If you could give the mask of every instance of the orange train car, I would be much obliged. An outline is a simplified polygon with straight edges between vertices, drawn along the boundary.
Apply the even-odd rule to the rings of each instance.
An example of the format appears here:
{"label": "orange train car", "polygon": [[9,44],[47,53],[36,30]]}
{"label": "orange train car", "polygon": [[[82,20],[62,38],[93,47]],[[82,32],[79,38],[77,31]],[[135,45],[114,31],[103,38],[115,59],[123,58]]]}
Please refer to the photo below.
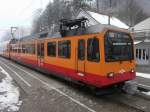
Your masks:
{"label": "orange train car", "polygon": [[123,83],[126,81],[131,80],[135,78],[135,69],[134,50],[133,39],[131,35],[128,31],[118,28],[112,26],[104,25],[100,25],[96,27],[96,31],[88,33],[81,34],[77,35],[71,35],[63,37],[55,38],[46,37],[44,38],[25,38],[19,41],[14,42],[13,45],[10,41],[11,48],[9,52],[10,54],[10,59],[14,60],[47,73],[61,76],[62,77],[67,77],[85,84],[96,87],[100,88]]}
{"label": "orange train car", "polygon": [[10,51],[9,53],[10,49],[10,45],[9,42],[11,41],[4,41],[6,42],[1,42],[0,49],[0,55],[4,57],[9,58],[10,56]]}

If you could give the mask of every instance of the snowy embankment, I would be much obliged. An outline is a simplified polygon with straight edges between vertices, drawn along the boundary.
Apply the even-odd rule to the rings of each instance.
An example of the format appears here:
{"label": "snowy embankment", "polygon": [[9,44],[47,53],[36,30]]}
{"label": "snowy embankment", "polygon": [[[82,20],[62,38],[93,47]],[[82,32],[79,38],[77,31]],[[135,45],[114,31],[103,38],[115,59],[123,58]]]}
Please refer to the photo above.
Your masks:
{"label": "snowy embankment", "polygon": [[[144,73],[138,73],[137,71],[136,76],[137,76],[145,78],[150,79],[150,74]],[[150,91],[148,92],[142,92],[145,94],[150,96]]]}
{"label": "snowy embankment", "polygon": [[145,78],[150,79],[150,74],[144,73],[142,73],[136,72],[136,76],[137,76]]}
{"label": "snowy embankment", "polygon": [[150,92],[142,92],[145,94],[149,96],[150,96]]}
{"label": "snowy embankment", "polygon": [[5,76],[6,77],[2,79],[0,83],[0,112],[4,110],[11,111],[9,112],[18,111],[19,109],[19,107],[22,103],[23,102],[19,100],[20,94],[18,87],[16,87],[14,86],[12,80],[13,82],[13,80],[9,74],[0,66],[0,70],[1,74],[4,74]]}

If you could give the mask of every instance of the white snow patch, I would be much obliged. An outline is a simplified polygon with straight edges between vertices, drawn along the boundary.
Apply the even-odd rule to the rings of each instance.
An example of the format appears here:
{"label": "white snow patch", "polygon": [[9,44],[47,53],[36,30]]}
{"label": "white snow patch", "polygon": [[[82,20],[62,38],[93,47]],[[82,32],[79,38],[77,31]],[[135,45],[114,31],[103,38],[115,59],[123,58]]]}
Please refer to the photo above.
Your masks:
{"label": "white snow patch", "polygon": [[16,111],[20,110],[19,109],[19,107],[22,103],[23,102],[19,100],[20,93],[18,88],[14,86],[12,80],[13,82],[13,80],[9,74],[0,66],[0,72],[6,75],[7,76],[3,79],[2,80],[0,83],[0,111],[7,110],[11,112]]}
{"label": "white snow patch", "polygon": [[[108,24],[108,20],[109,16],[96,13],[95,12],[87,11],[95,20],[102,24]],[[111,17],[110,20],[110,24],[116,26],[120,28],[128,29],[130,27],[128,26],[124,23],[122,22],[118,19],[114,17]]]}
{"label": "white snow patch", "polygon": [[136,75],[137,76],[150,79],[150,74],[145,73],[141,73],[137,72]]}
{"label": "white snow patch", "polygon": [[143,41],[134,41],[134,43],[135,45],[141,43]]}
{"label": "white snow patch", "polygon": [[148,92],[143,92],[144,94],[150,96],[150,91]]}
{"label": "white snow patch", "polygon": [[145,39],[144,42],[150,42],[150,39]]}

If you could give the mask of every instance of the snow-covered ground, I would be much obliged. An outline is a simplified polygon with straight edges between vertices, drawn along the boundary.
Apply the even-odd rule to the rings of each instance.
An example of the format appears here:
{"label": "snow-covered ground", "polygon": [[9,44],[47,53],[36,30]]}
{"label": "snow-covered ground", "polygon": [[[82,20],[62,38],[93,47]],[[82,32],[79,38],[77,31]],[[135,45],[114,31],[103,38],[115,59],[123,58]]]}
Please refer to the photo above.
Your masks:
{"label": "snow-covered ground", "polygon": [[144,73],[142,73],[136,72],[136,76],[137,76],[145,78],[150,79],[150,74]]}
{"label": "snow-covered ground", "polygon": [[149,96],[150,96],[150,92],[142,92],[145,94]]}
{"label": "snow-covered ground", "polygon": [[[136,76],[142,77],[145,78],[150,79],[150,74],[144,73],[142,73],[136,72]],[[145,94],[150,96],[150,91],[148,92],[142,92]]]}
{"label": "snow-covered ground", "polygon": [[13,82],[13,80],[9,74],[0,66],[0,72],[5,75],[5,78],[2,79],[0,83],[0,112],[2,112],[4,110],[11,111],[9,112],[18,111],[19,109],[19,107],[22,103],[23,102],[19,100],[20,94],[18,87],[16,87],[14,86],[12,80]]}

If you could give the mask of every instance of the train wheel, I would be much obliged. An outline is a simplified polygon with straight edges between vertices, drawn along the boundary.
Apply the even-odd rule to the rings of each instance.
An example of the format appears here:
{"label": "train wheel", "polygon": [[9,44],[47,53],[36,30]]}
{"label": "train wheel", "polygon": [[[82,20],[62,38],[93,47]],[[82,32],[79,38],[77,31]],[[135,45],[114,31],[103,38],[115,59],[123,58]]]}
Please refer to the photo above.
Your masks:
{"label": "train wheel", "polygon": [[94,95],[98,96],[105,95],[114,94],[112,93],[116,92],[116,87],[112,86],[109,87],[104,88],[100,88],[94,87],[90,88],[90,89]]}
{"label": "train wheel", "polygon": [[123,90],[124,84],[125,86],[125,82],[120,82],[122,83],[117,84],[117,89],[122,90]]}

